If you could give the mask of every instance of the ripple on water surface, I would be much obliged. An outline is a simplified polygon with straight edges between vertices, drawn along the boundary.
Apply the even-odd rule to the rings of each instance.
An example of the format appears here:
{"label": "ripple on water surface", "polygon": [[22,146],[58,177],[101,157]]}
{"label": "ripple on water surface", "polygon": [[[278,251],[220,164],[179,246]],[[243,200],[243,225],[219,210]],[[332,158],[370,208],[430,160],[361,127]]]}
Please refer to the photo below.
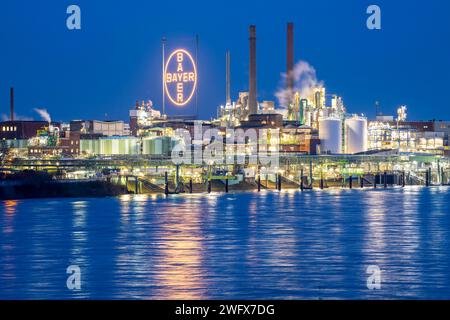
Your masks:
{"label": "ripple on water surface", "polygon": [[[113,198],[89,199],[58,199],[3,201],[0,205],[0,299],[110,298],[169,299],[285,299],[405,298],[450,299],[450,221],[449,216],[450,188],[408,188],[388,190],[330,190],[319,192],[274,192],[171,196],[167,199],[159,196],[129,195]],[[66,288],[67,268],[72,264],[81,268],[81,290],[71,291]],[[381,270],[381,290],[367,290],[367,266],[378,266]]]}

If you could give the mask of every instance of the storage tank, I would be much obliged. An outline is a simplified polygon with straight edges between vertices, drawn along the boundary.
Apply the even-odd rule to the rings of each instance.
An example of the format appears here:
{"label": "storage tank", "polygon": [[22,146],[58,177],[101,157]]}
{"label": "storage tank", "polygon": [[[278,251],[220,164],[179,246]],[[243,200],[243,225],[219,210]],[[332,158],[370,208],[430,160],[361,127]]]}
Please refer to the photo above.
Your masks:
{"label": "storage tank", "polygon": [[337,154],[342,153],[342,121],[338,118],[332,117],[327,118],[319,119],[319,129],[320,149],[322,154],[328,154],[326,153]]}
{"label": "storage tank", "polygon": [[351,154],[366,152],[368,149],[368,126],[366,118],[357,116],[354,116],[345,120],[345,139],[346,153]]}

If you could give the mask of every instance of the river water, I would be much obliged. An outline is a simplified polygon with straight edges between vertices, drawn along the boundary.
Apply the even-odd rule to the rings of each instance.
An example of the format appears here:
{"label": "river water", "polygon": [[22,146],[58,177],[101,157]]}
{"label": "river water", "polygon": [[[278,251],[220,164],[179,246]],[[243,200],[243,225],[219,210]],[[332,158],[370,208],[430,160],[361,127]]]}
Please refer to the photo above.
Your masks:
{"label": "river water", "polygon": [[[295,191],[199,195],[158,196],[130,195],[109,198],[51,199],[4,201],[0,203],[0,299],[311,299],[450,299],[450,188],[411,188],[379,190],[331,190],[300,193]],[[80,271],[80,289],[70,290],[66,283],[69,276],[66,272],[69,266],[78,266]],[[370,290],[367,285],[370,265],[382,271],[368,282],[379,284],[379,289]]]}

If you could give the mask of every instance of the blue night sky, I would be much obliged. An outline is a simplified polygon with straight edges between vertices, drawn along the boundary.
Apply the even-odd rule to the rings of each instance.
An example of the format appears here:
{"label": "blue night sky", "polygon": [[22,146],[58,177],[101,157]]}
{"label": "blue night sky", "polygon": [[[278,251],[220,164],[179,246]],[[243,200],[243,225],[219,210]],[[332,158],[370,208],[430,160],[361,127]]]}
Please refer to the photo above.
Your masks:
{"label": "blue night sky", "polygon": [[[151,99],[158,108],[161,103],[161,37],[166,36],[171,46],[193,42],[197,33],[200,40],[199,63],[199,105],[201,118],[210,118],[225,99],[225,53],[228,48],[231,52],[232,68],[231,89],[234,100],[239,92],[248,90],[248,25],[257,25],[258,83],[258,100],[274,100],[274,94],[281,82],[280,74],[285,71],[285,54],[286,22],[295,22],[295,60],[305,60],[316,68],[319,79],[325,82],[328,92],[342,95],[349,111],[374,116],[374,102],[379,99],[384,113],[393,113],[400,104],[408,104],[410,119],[450,119],[450,112],[447,87],[450,82],[450,2],[446,0],[408,1],[372,1],[358,0],[324,1],[241,1],[145,1],[49,0],[35,1],[9,0],[0,4],[0,113],[9,114],[9,87],[14,85],[16,92],[16,112],[19,116],[39,118],[32,108],[47,108],[54,120],[95,119],[128,119],[128,110],[135,100]],[[378,4],[382,10],[382,31],[371,31],[366,28],[366,7],[371,4]],[[80,5],[82,13],[82,31],[69,31],[66,27],[66,7],[71,4]]]}

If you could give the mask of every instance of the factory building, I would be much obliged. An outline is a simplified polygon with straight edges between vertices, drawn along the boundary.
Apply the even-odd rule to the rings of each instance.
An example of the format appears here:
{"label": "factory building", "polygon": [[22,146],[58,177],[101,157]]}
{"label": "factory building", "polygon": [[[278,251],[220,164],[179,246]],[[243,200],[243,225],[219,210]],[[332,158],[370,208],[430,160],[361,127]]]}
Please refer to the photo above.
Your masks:
{"label": "factory building", "polygon": [[253,114],[249,116],[247,121],[242,121],[240,127],[245,129],[252,128],[264,128],[268,127],[277,128],[282,128],[283,124],[283,119],[282,115],[278,114]]}
{"label": "factory building", "polygon": [[24,150],[27,148],[28,144],[28,140],[27,139],[23,139],[17,140],[19,139],[10,140],[6,140],[0,140],[5,142],[7,147],[13,149],[19,149]]}
{"label": "factory building", "polygon": [[[187,130],[193,139],[191,147],[199,144],[203,147],[211,141],[204,137],[205,130],[217,128],[225,138],[227,129],[255,129],[259,135],[259,129],[267,129],[269,133],[269,147],[283,153],[335,155],[346,154],[376,153],[384,151],[449,155],[450,122],[436,121],[406,121],[406,106],[399,107],[397,119],[390,115],[378,114],[375,121],[369,121],[362,116],[348,114],[342,97],[327,93],[326,88],[318,82],[303,92],[298,92],[295,87],[294,66],[294,24],[288,23],[286,36],[286,82],[279,108],[273,101],[258,101],[257,89],[256,50],[256,27],[252,25],[249,29],[249,65],[248,92],[240,92],[236,101],[231,100],[230,79],[231,60],[229,51],[226,55],[226,88],[225,105],[217,108],[217,119],[210,121],[200,121],[186,118],[169,118],[154,108],[151,101],[138,102],[129,109],[129,124],[122,121],[72,120],[69,125],[51,124],[45,121],[14,121],[14,92],[11,88],[11,119],[0,123],[0,139],[6,141],[10,147],[28,150],[28,154],[33,157],[48,156],[144,155],[157,156],[169,156],[172,149],[182,138],[176,130],[180,129]],[[257,141],[247,141],[247,147],[255,146],[259,151],[262,139],[258,136]],[[200,124],[203,132],[196,132]]]}
{"label": "factory building", "polygon": [[321,87],[317,88],[306,97],[301,98],[299,92],[294,92],[294,26],[292,22],[287,24],[286,92],[287,108],[275,108],[274,101],[267,101],[257,102],[256,61],[256,26],[250,26],[249,31],[249,92],[240,92],[237,101],[231,103],[230,90],[230,53],[226,53],[226,104],[219,107],[217,113],[217,120],[212,122],[221,128],[252,129],[259,129],[278,130],[279,140],[270,142],[279,145],[278,151],[285,153],[317,154],[319,142],[317,134],[319,118],[344,111],[342,100],[336,96],[329,100],[328,106],[326,100],[325,88]]}
{"label": "factory building", "polygon": [[75,156],[79,155],[80,151],[80,132],[63,131],[60,136],[59,141],[59,146],[63,148],[63,153],[66,155]]}
{"label": "factory building", "polygon": [[64,148],[58,148],[59,141],[60,129],[61,125],[58,123],[49,123],[45,121],[21,121],[5,121],[0,123],[0,139],[6,142],[7,146],[23,155],[27,155],[37,157],[47,155],[58,155],[67,154],[70,152],[65,152]]}
{"label": "factory building", "polygon": [[224,106],[220,106],[218,110],[218,117],[219,125],[223,127],[236,127],[240,125],[241,121],[245,121],[248,120],[249,111],[248,102],[248,96],[249,98],[248,92],[240,92],[239,97],[237,101]]}
{"label": "factory building", "polygon": [[71,132],[67,130],[62,131],[58,128],[51,125],[43,129],[38,131],[36,136],[27,140],[26,148],[29,156],[35,157],[46,156],[54,156],[75,157],[79,155],[80,132]]}
{"label": "factory building", "polygon": [[83,155],[104,155],[108,156],[115,155],[139,155],[162,156],[170,156],[171,152],[177,141],[177,140],[165,136],[161,137],[147,137],[143,138],[133,137],[108,137],[97,139],[80,139],[80,153]]}
{"label": "factory building", "polygon": [[[25,121],[22,120],[18,121],[6,121],[0,122],[0,140],[24,140],[29,139],[36,136],[38,131],[43,130],[50,125],[45,121]],[[59,127],[59,123],[53,123],[53,125]]]}
{"label": "factory building", "polygon": [[129,135],[129,126],[122,121],[110,121],[88,120],[74,120],[70,122],[70,132],[78,132],[81,134],[90,134],[108,136],[124,136]]}
{"label": "factory building", "polygon": [[[370,121],[368,129],[368,140],[369,150],[396,150],[400,152],[409,152],[430,153],[438,155],[445,155],[449,147],[446,147],[446,132],[445,123],[439,130],[439,123],[432,121],[394,121],[392,116],[378,116],[376,121]],[[387,121],[379,121],[381,120],[389,120]]]}
{"label": "factory building", "polygon": [[443,135],[443,141],[444,155],[446,156],[450,156],[450,150],[449,146],[450,146],[449,140],[450,132],[450,122],[448,121],[434,121],[434,131]]}
{"label": "factory building", "polygon": [[106,138],[92,139],[80,139],[80,153],[84,155],[135,155],[139,154],[139,139],[135,137],[104,137]]}
{"label": "factory building", "polygon": [[438,120],[440,121],[434,121],[433,124],[433,128],[435,132],[442,132],[447,138],[446,137],[446,142],[448,142],[448,137],[450,134],[450,121],[444,121]]}
{"label": "factory building", "polygon": [[153,109],[153,103],[150,101],[144,102],[143,100],[140,105],[138,100],[136,102],[134,109],[131,109],[129,113],[130,119],[130,134],[134,136],[139,135],[139,129],[151,126],[160,121],[164,120],[165,116],[162,117],[160,111]]}
{"label": "factory building", "polygon": [[418,134],[417,151],[422,152],[431,153],[441,155],[445,155],[446,151],[445,144],[445,132],[433,132],[425,131],[427,132],[422,132]]}
{"label": "factory building", "polygon": [[266,143],[273,145],[277,144],[279,147],[278,151],[284,153],[316,154],[317,150],[318,138],[314,130],[307,126],[299,126],[292,122],[283,120],[283,115],[276,113],[269,114],[263,113],[259,114],[249,115],[248,121],[242,121],[241,126],[237,128],[246,130],[250,129],[267,129],[271,132],[270,130],[277,130],[277,135],[279,136],[279,140],[271,140]]}
{"label": "factory building", "polygon": [[153,126],[142,129],[142,136],[154,136],[156,131],[161,136],[168,136],[173,137],[177,129],[187,130],[193,139],[196,134],[195,130],[201,126],[202,132],[196,133],[204,135],[205,131],[215,127],[212,123],[208,121],[183,119],[174,119],[158,123]]}
{"label": "factory building", "polygon": [[70,148],[61,146],[42,146],[38,145],[40,146],[28,146],[28,155],[31,157],[46,157],[63,156],[67,156],[74,155],[70,153]]}
{"label": "factory building", "polygon": [[318,139],[310,128],[305,126],[301,127],[286,125],[282,129],[280,135],[280,152],[288,153],[317,154],[317,149]]}
{"label": "factory building", "polygon": [[368,129],[368,150],[398,150],[402,152],[412,152],[416,150],[417,130],[412,128],[401,126],[397,127],[392,125],[388,122],[370,121]]}
{"label": "factory building", "polygon": [[14,88],[10,88],[10,116],[9,120],[0,122],[0,140],[7,141],[8,145],[14,148],[26,148],[28,144],[28,140],[31,139],[48,131],[50,127],[58,131],[62,128],[60,123],[45,121],[23,120],[15,120],[14,117],[15,113],[14,98]]}

